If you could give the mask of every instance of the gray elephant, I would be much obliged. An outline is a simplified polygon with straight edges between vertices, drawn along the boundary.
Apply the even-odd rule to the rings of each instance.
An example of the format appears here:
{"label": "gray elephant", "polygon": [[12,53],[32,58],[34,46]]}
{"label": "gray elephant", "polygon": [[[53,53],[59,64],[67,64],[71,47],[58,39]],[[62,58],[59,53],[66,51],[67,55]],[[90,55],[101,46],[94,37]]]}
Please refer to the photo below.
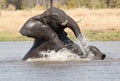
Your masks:
{"label": "gray elephant", "polygon": [[[69,49],[74,53],[78,55],[83,56],[84,54],[83,52],[78,45],[73,42],[67,37],[67,33],[63,30],[68,27],[69,28],[73,31],[76,37],[77,38],[81,37],[80,41],[82,39],[82,35],[80,31],[79,26],[77,24],[72,18],[65,14],[65,12],[57,8],[53,7],[52,7],[48,9],[44,12],[44,13],[33,17],[28,20],[23,26],[20,30],[20,33],[25,36],[35,38],[34,43],[32,47],[24,57],[23,60],[25,60],[29,58],[38,58],[43,57],[41,53],[40,55],[40,51],[55,50],[56,52],[61,49],[65,47],[65,48]],[[99,58],[102,59],[106,58],[105,57],[105,54],[104,54],[97,49],[96,47],[92,46],[88,46],[89,50],[93,51],[94,55]]]}

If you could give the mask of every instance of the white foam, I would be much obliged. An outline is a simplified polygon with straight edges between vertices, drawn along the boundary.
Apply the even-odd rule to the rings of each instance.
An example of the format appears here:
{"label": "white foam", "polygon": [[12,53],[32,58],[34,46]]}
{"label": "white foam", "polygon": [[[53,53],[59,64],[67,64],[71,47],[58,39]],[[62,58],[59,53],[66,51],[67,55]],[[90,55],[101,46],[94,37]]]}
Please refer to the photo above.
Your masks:
{"label": "white foam", "polygon": [[77,43],[84,55],[83,57],[85,57],[89,55],[93,54],[91,50],[88,48],[88,44],[87,43],[86,38],[80,35],[79,35],[77,39]]}
{"label": "white foam", "polygon": [[80,58],[80,56],[70,52],[68,49],[64,48],[62,49],[57,52],[53,51],[55,50],[49,51],[51,50],[47,51],[43,51],[39,53],[42,54],[45,56],[47,55],[47,57],[39,58],[36,59],[35,57],[35,59],[31,58],[27,59],[27,61],[81,61],[85,60],[86,61],[90,61],[90,59],[86,58]]}

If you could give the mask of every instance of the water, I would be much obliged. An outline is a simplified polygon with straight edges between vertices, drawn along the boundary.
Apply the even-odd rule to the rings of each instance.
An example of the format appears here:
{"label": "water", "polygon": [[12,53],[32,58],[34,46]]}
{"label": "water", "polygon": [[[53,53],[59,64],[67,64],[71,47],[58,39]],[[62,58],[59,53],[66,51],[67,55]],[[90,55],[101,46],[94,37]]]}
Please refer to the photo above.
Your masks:
{"label": "water", "polygon": [[89,54],[93,54],[90,50],[89,48],[88,50],[88,46],[86,41],[84,37],[80,35],[79,35],[77,39],[78,43],[78,47],[79,46],[81,50],[84,55],[82,56],[85,57],[89,55]]}
{"label": "water", "polygon": [[83,40],[82,36],[79,35],[77,39],[78,43],[79,46],[83,54],[86,55],[86,52],[83,44],[85,43],[85,44],[87,43]]}
{"label": "water", "polygon": [[30,48],[32,46],[32,42],[1,42],[0,45],[0,81],[120,81],[120,41],[112,42],[114,41],[108,42],[103,42],[97,41],[99,42],[89,42],[88,44],[97,46],[99,49],[107,55],[107,57],[106,59],[102,61],[93,59],[94,60],[87,61],[89,60],[79,61],[60,61],[62,62],[56,61],[52,61],[54,62],[48,61],[36,61],[26,62],[22,61],[22,59],[25,54]]}

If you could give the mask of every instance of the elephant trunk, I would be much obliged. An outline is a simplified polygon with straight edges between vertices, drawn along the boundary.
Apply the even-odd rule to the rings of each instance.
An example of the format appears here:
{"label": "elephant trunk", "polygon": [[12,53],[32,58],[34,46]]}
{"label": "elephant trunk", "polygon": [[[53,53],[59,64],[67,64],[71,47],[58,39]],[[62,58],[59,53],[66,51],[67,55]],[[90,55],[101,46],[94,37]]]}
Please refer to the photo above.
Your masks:
{"label": "elephant trunk", "polygon": [[62,23],[60,24],[63,26],[65,26],[71,29],[75,35],[77,39],[80,35],[82,38],[82,36],[79,26],[77,24],[71,17],[67,16],[66,20]]}
{"label": "elephant trunk", "polygon": [[78,40],[78,44],[80,48],[83,53],[84,56],[82,57],[86,57],[88,54],[87,44],[85,40],[84,40],[78,25],[77,24],[72,18],[68,17],[69,22],[67,22],[66,26],[70,28],[74,33],[76,37]]}

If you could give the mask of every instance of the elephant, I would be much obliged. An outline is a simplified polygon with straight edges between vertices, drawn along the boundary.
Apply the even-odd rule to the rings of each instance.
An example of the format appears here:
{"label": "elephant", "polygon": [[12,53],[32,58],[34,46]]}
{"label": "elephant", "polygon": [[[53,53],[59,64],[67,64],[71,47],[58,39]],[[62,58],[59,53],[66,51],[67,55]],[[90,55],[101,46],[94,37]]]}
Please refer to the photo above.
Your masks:
{"label": "elephant", "polygon": [[[66,48],[70,50],[76,54],[82,56],[84,55],[83,50],[81,50],[81,48],[71,40],[67,37],[67,33],[63,30],[68,27],[69,28],[73,31],[76,37],[77,38],[81,38],[80,40],[82,41],[82,35],[80,30],[79,27],[76,22],[63,11],[60,9],[53,7],[51,7],[44,12],[43,13],[33,17],[27,20],[27,21],[20,30],[20,33],[24,36],[30,37],[35,39],[32,47],[23,58],[23,60],[27,60],[29,58],[38,58],[43,57],[41,53],[40,55],[40,51],[55,50],[56,52],[65,47]],[[105,54],[104,54],[97,49],[96,47],[92,46],[88,46],[88,49],[94,52],[96,54],[94,54],[95,56],[100,58],[103,59],[105,58]],[[85,46],[82,44],[81,42],[82,46]]]}
{"label": "elephant", "polygon": [[[77,38],[80,34],[81,36],[81,33],[78,25],[77,24],[72,18],[65,14],[65,12],[57,8],[53,7],[52,7],[48,9],[44,12],[44,13],[33,17],[28,20],[24,25],[20,31],[20,33],[26,36],[35,38],[38,37],[39,39],[40,35],[38,31],[37,31],[33,33],[33,30],[38,29],[36,28],[40,29],[39,25],[40,27],[41,25],[41,29],[43,27],[47,29],[48,28],[52,31],[54,30],[55,33],[59,33],[65,29],[67,27],[71,29],[74,33]],[[37,33],[37,34],[34,33],[38,32]]]}

